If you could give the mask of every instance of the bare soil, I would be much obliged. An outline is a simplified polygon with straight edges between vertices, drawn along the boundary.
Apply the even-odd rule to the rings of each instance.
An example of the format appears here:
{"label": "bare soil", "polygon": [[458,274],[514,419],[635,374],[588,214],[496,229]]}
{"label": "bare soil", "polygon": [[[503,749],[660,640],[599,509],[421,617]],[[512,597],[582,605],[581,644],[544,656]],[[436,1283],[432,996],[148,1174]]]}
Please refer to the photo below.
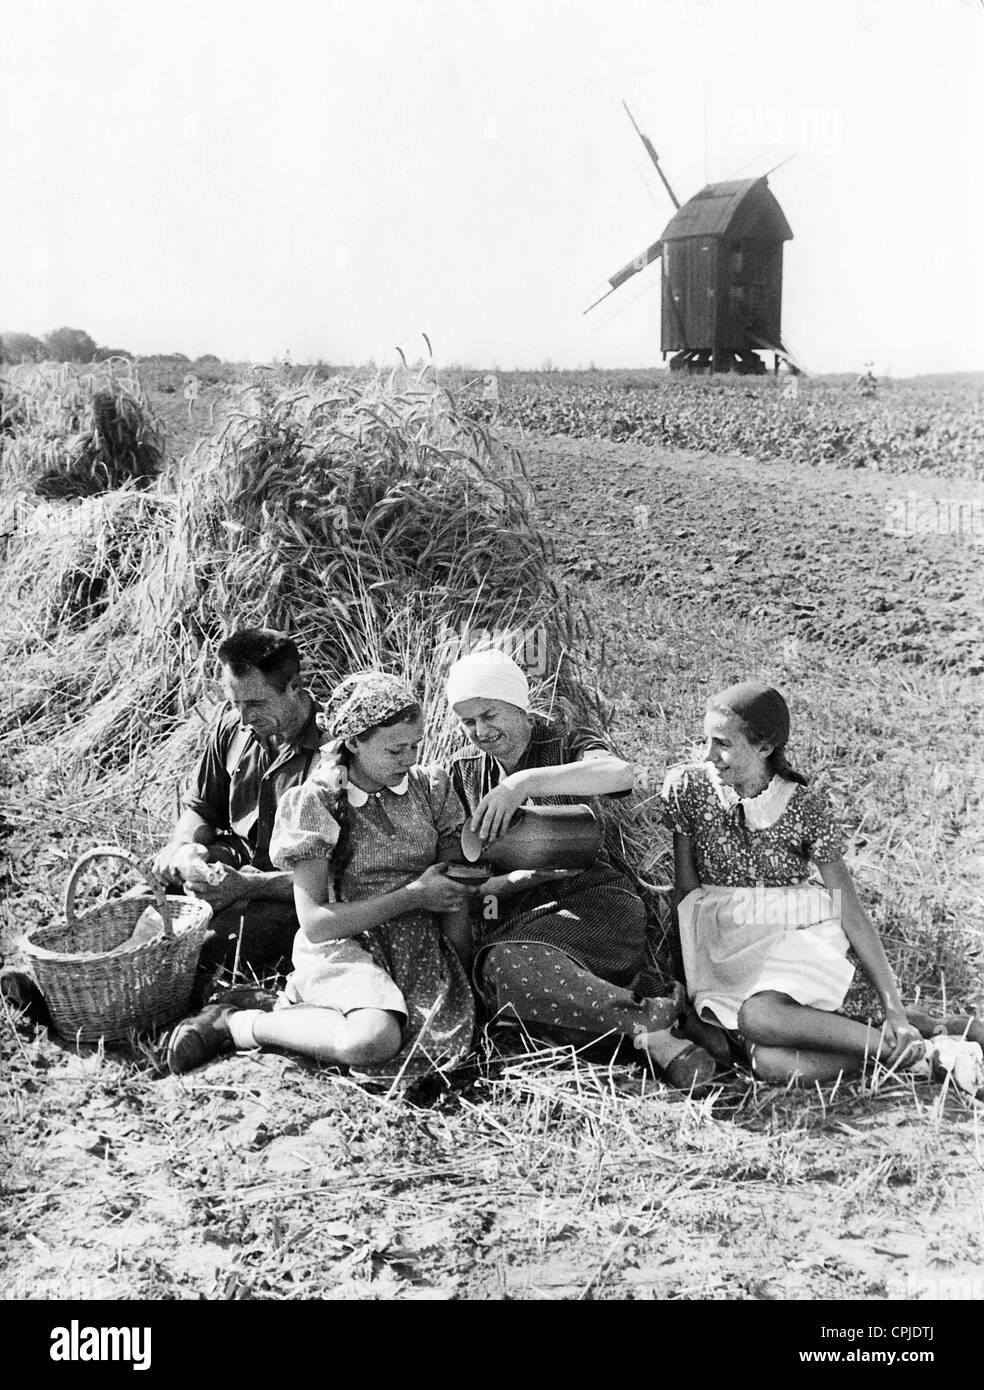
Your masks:
{"label": "bare soil", "polygon": [[984,532],[898,534],[891,522],[912,498],[909,515],[924,516],[931,499],[984,499],[981,486],[972,482],[827,467],[796,468],[778,463],[610,443],[517,435],[535,488],[540,526],[554,540],[557,562],[574,582],[595,581],[638,595],[725,602],[731,611],[752,619],[782,638],[814,640],[839,651],[976,676],[984,672]]}
{"label": "bare soil", "polygon": [[844,1093],[827,1104],[734,1083],[701,1104],[671,1096],[629,1064],[596,1069],[551,1056],[493,1068],[492,1078],[458,1085],[425,1108],[362,1091],[340,1077],[273,1054],[239,1054],[187,1078],[127,1079],[125,1064],[96,1054],[77,1056],[44,1041],[28,1044],[9,1060],[4,1087],[16,1087],[33,1118],[6,1162],[8,1268],[1,1290],[7,1298],[676,1299],[911,1299],[981,1296],[981,1137],[979,1116],[955,1097],[889,1080],[876,1097]]}

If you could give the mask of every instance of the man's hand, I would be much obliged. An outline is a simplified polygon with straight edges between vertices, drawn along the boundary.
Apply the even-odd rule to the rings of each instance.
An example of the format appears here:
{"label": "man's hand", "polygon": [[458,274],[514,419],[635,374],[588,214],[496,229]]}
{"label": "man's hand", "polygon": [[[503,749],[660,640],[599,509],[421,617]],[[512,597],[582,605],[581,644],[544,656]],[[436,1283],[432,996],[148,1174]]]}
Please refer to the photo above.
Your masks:
{"label": "man's hand", "polygon": [[222,870],[222,865],[209,862],[207,846],[193,841],[171,841],[160,850],[153,861],[154,872],[169,885],[189,883],[197,887],[199,882],[217,882]]}
{"label": "man's hand", "polygon": [[422,910],[436,913],[454,911],[465,901],[476,896],[477,889],[471,885],[457,882],[446,876],[447,863],[440,862],[431,866],[421,875],[407,885],[407,891],[413,893],[415,898],[414,906]]}
{"label": "man's hand", "polygon": [[507,899],[539,885],[570,877],[580,871],[568,869],[518,869],[505,874],[493,876],[478,886],[478,892],[484,897],[492,896]]}
{"label": "man's hand", "polygon": [[507,777],[487,793],[478,804],[469,823],[470,827],[485,842],[497,839],[506,832],[515,813],[528,798],[524,792],[510,783],[510,779]]}
{"label": "man's hand", "polygon": [[170,842],[159,849],[152,861],[152,871],[165,885],[170,886],[180,884],[182,880],[174,864],[174,857],[185,845]]}
{"label": "man's hand", "polygon": [[[236,903],[243,902],[254,896],[258,875],[254,872],[241,871],[218,864],[203,863],[202,870],[197,870],[196,866],[191,867],[184,884],[184,893],[208,902],[216,913]],[[221,871],[221,877],[214,872]],[[211,871],[210,875],[203,871]]]}

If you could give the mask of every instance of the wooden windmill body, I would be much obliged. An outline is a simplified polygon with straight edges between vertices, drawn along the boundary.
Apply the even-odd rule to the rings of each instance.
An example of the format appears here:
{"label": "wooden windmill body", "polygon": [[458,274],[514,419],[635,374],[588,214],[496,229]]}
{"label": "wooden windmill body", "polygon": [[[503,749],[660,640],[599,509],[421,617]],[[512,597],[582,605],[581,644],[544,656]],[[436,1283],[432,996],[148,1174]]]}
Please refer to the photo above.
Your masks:
{"label": "wooden windmill body", "polygon": [[765,177],[707,185],[681,207],[662,170],[654,147],[632,120],[674,204],[676,210],[659,239],[609,279],[610,288],[602,299],[656,259],[661,259],[661,347],[663,354],[672,353],[671,370],[758,373],[767,370],[759,351],[773,351],[777,368],[780,358],[799,371],[781,339],[782,245],[794,235]]}

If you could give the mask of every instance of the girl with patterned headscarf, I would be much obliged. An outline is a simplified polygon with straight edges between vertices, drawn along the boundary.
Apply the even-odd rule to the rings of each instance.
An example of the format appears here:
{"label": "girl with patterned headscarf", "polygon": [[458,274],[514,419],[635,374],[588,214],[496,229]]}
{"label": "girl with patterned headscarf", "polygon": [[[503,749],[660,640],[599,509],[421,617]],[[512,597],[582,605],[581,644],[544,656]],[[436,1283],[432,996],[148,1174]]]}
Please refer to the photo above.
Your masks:
{"label": "girl with patterned headscarf", "polygon": [[459,840],[465,813],[445,772],[416,764],[424,723],[413,691],[391,675],[373,670],[349,677],[330,695],[322,720],[329,737],[318,768],[305,784],[288,792],[279,804],[270,853],[275,865],[292,873],[299,928],[294,942],[293,970],[277,1008],[273,1012],[208,1010],[185,1027],[184,1071],[231,1047],[275,1046],[366,1071],[410,1073],[455,1063],[471,1048],[475,1004],[463,964],[439,925],[439,914],[459,911],[472,890],[445,877],[443,858]]}
{"label": "girl with patterned headscarf", "polygon": [[[761,1079],[776,1083],[825,1081],[860,1071],[868,1058],[928,1075],[931,1063],[944,1066],[950,1043],[929,1050],[920,1038],[919,1017],[907,1014],[894,973],[843,860],[844,840],[827,800],[786,758],[791,716],[780,692],[757,682],[742,682],[713,695],[706,704],[704,760],[670,768],[662,791],[666,823],[674,832],[679,926],[687,989],[696,1016],[690,1025],[694,1037],[727,1057],[729,1050],[745,1056]],[[851,946],[881,999],[885,1019],[879,1028],[847,1017],[840,1012],[855,971],[846,955]],[[984,1082],[979,1045],[965,1040],[959,1071],[952,1071],[955,1082],[973,1088]],[[822,882],[810,881],[814,867]]]}

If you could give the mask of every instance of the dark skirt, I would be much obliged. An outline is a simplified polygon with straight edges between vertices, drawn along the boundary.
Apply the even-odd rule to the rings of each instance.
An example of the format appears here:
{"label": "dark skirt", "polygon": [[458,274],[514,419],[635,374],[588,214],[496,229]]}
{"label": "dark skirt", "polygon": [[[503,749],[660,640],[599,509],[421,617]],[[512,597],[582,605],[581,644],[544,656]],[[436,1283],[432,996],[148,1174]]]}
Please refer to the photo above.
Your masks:
{"label": "dark skirt", "polygon": [[624,876],[608,864],[601,863],[564,882],[541,885],[508,902],[500,919],[482,922],[482,940],[475,967],[475,976],[478,980],[485,951],[503,942],[536,942],[561,949],[586,970],[615,985],[626,986],[632,982],[644,965],[647,918],[643,903]]}

